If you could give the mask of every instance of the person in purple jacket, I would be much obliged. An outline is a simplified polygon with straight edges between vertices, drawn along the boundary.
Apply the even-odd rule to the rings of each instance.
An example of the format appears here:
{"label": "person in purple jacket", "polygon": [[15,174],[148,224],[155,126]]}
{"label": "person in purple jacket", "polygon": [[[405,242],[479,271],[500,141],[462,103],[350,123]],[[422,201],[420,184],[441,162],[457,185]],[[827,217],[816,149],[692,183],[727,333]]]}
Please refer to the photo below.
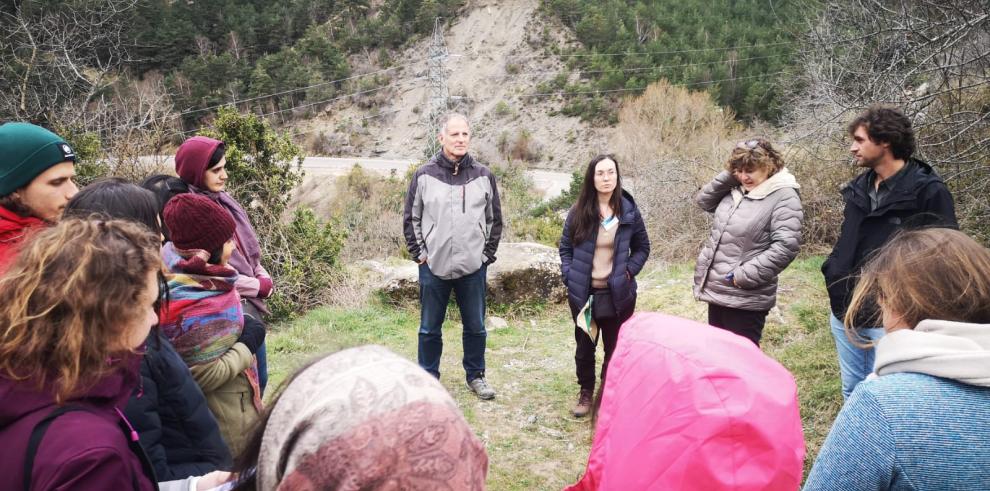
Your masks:
{"label": "person in purple jacket", "polygon": [[[121,411],[140,379],[141,347],[156,322],[161,281],[160,238],[142,225],[123,220],[84,220],[72,218],[37,234],[24,248],[0,281],[0,391],[0,470],[5,489],[156,490],[156,475],[140,445],[137,434]],[[228,472],[220,472],[199,478],[163,484],[162,489],[207,489],[230,477]]]}
{"label": "person in purple jacket", "polygon": [[[185,141],[179,148],[175,156],[175,168],[179,178],[188,185],[189,191],[207,196],[229,211],[234,218],[236,226],[235,235],[236,248],[228,263],[240,273],[234,285],[242,298],[245,313],[259,320],[263,314],[269,314],[264,301],[274,292],[272,277],[261,264],[261,250],[257,235],[244,208],[226,191],[227,174],[226,167],[226,145],[222,141],[202,136],[195,136]],[[267,366],[265,345],[263,343],[256,354],[258,364],[260,384],[263,391],[267,383]]]}

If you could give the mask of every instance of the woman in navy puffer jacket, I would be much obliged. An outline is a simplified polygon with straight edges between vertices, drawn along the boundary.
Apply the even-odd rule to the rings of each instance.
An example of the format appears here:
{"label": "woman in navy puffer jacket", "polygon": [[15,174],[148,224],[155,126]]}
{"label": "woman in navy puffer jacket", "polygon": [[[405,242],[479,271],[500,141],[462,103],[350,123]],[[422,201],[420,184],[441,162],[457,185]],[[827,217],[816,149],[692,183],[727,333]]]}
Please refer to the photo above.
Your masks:
{"label": "woman in navy puffer jacket", "polygon": [[[588,164],[580,196],[567,215],[559,247],[563,278],[568,294],[568,303],[575,322],[576,353],[575,358],[578,382],[581,387],[577,403],[572,412],[576,417],[582,417],[590,412],[595,385],[595,354],[598,331],[603,339],[605,356],[601,377],[604,382],[608,363],[617,341],[620,325],[633,314],[635,307],[637,286],[635,277],[642,269],[649,255],[650,245],[644,221],[631,195],[622,189],[618,163],[609,155],[598,155]],[[593,323],[598,328],[590,333],[578,325],[590,327]]]}

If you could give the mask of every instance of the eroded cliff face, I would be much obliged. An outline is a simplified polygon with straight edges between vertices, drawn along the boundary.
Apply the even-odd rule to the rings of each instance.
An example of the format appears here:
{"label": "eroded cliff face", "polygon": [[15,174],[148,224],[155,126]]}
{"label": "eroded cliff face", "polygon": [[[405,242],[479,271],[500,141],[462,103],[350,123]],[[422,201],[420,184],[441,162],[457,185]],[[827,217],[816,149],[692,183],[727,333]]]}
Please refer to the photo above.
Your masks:
{"label": "eroded cliff face", "polygon": [[[555,114],[565,103],[560,97],[540,90],[539,85],[556,77],[563,66],[559,59],[548,53],[549,46],[564,46],[571,42],[563,28],[545,19],[538,10],[539,0],[489,0],[468,3],[446,29],[445,41],[449,55],[446,61],[447,84],[452,107],[471,117],[474,133],[472,152],[483,160],[506,160],[499,148],[500,138],[503,149],[525,132],[531,157],[526,166],[537,168],[570,170],[580,167],[596,154],[605,151],[611,129],[594,127],[578,118]],[[335,156],[377,156],[385,158],[421,158],[431,135],[426,123],[430,110],[430,86],[426,59],[431,39],[422,39],[394,58],[396,69],[386,72],[388,88],[327,106],[317,118],[299,124],[299,130],[313,138],[322,132],[336,140],[325,147],[325,152]],[[381,70],[364,60],[354,59],[355,73]],[[368,108],[372,96],[374,107]]]}

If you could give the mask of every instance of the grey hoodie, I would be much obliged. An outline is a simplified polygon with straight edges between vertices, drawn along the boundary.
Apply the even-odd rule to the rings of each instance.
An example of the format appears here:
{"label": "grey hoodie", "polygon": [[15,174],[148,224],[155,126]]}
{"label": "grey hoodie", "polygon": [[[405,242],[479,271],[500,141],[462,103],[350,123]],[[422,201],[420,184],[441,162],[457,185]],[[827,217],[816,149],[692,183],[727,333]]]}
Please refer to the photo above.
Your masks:
{"label": "grey hoodie", "polygon": [[440,279],[455,279],[476,272],[482,265],[494,262],[502,230],[501,208],[495,178],[488,168],[476,162],[467,154],[458,162],[451,162],[440,152],[417,170],[411,180],[405,201],[403,229],[410,256],[419,261],[426,259],[431,272]]}

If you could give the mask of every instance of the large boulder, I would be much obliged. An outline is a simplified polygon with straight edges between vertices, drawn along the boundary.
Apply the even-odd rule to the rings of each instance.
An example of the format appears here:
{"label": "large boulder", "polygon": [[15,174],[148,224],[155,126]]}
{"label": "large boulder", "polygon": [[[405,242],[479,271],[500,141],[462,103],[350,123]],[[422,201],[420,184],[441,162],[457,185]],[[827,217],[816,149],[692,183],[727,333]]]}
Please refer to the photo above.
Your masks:
{"label": "large boulder", "polygon": [[[536,243],[504,243],[499,245],[497,262],[488,267],[488,302],[504,304],[545,300],[555,302],[563,301],[566,297],[560,276],[560,261],[557,249]],[[418,266],[410,260],[399,265],[392,265],[367,260],[363,264],[382,278],[377,290],[387,298],[397,302],[410,301],[418,301],[419,296],[418,275]]]}

